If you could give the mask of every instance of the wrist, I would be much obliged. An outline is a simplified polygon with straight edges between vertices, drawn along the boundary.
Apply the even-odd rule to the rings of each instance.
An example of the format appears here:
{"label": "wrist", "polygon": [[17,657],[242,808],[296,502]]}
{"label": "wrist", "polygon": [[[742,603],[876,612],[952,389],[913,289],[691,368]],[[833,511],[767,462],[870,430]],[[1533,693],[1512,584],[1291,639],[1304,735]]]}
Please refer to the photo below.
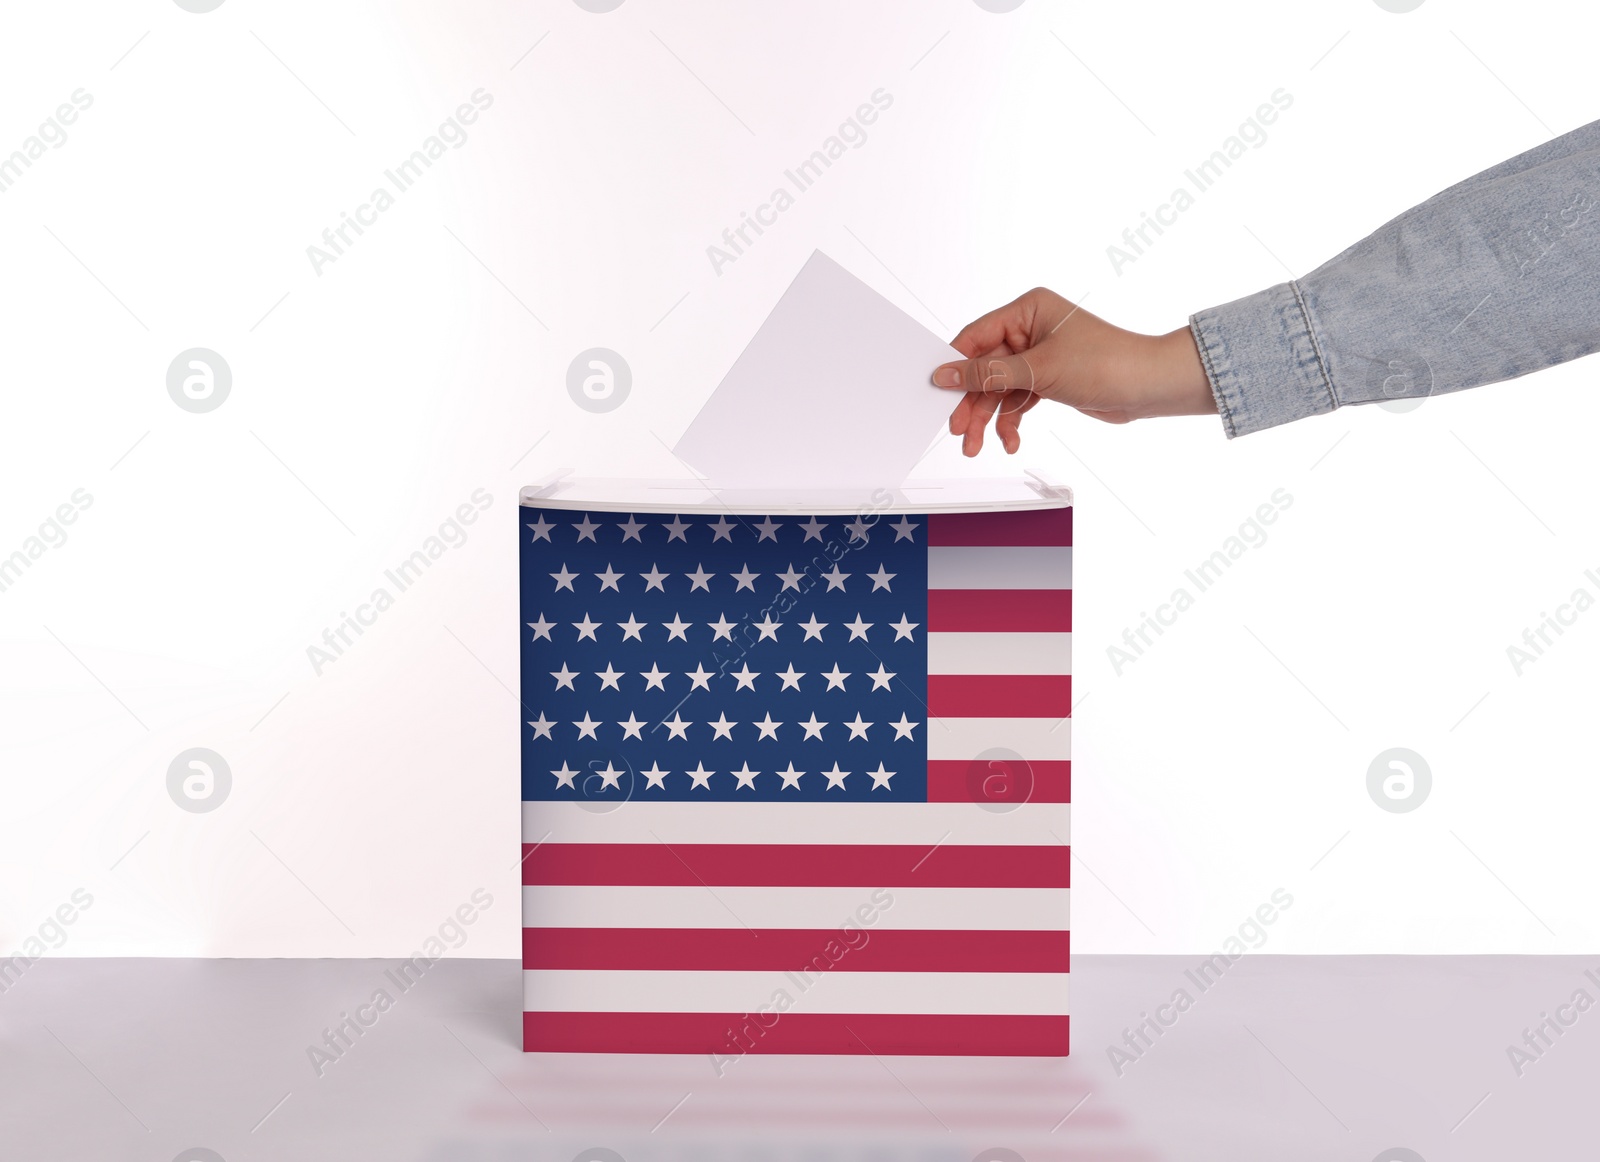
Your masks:
{"label": "wrist", "polygon": [[1155,365],[1151,370],[1151,381],[1156,399],[1151,400],[1157,409],[1151,414],[1171,416],[1217,414],[1217,404],[1191,331],[1187,325],[1166,334],[1153,337],[1152,353]]}

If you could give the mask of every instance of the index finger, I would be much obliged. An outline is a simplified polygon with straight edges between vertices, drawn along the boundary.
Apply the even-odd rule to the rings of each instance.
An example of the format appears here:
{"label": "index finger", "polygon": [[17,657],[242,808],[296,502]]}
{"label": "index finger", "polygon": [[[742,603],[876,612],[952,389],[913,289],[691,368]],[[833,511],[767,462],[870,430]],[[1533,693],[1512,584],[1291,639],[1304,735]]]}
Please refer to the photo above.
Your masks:
{"label": "index finger", "polygon": [[1010,339],[1022,332],[1018,320],[1018,308],[1015,303],[1007,303],[1003,306],[967,324],[954,339],[950,339],[950,345],[970,359],[975,359],[999,347],[1006,346],[1017,347]]}
{"label": "index finger", "polygon": [[964,327],[950,344],[968,358],[976,358],[990,353],[1004,345],[1013,351],[1025,349],[1028,345],[1027,319],[1023,301],[1019,299],[986,314]]}

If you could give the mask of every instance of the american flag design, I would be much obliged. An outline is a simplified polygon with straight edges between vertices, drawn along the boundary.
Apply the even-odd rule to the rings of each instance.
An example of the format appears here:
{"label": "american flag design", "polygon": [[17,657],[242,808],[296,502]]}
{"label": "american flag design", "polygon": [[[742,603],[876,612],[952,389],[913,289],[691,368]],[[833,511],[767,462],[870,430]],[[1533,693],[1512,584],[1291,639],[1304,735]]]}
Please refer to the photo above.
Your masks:
{"label": "american flag design", "polygon": [[749,1052],[1062,1056],[1068,1049],[1072,507],[920,515],[874,511],[832,515],[604,512],[524,503],[521,508],[522,768],[524,1047],[527,1051],[705,1053],[721,1066]]}

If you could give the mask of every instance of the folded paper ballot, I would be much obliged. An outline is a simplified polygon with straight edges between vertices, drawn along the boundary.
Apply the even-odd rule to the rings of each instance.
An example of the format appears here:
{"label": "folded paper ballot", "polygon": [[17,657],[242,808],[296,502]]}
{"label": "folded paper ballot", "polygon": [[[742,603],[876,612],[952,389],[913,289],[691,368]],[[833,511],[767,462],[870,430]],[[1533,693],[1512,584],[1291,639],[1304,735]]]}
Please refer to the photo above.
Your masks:
{"label": "folded paper ballot", "polygon": [[838,488],[849,489],[893,488],[903,482],[941,432],[960,396],[931,385],[932,370],[963,355],[823,253],[815,251],[677,443],[673,452],[718,489]]}

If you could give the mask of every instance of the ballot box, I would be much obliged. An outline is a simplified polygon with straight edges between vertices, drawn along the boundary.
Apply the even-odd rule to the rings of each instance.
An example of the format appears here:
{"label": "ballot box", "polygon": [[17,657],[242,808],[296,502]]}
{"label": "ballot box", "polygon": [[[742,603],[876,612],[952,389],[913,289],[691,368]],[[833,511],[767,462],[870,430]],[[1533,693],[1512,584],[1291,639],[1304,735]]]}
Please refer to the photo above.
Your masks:
{"label": "ballot box", "polygon": [[1068,1052],[1072,493],[1031,475],[848,492],[815,489],[715,492],[695,483],[567,479],[523,491],[519,506],[524,1044],[526,1051],[708,1054],[719,1071],[746,1053],[1059,1056]]}

